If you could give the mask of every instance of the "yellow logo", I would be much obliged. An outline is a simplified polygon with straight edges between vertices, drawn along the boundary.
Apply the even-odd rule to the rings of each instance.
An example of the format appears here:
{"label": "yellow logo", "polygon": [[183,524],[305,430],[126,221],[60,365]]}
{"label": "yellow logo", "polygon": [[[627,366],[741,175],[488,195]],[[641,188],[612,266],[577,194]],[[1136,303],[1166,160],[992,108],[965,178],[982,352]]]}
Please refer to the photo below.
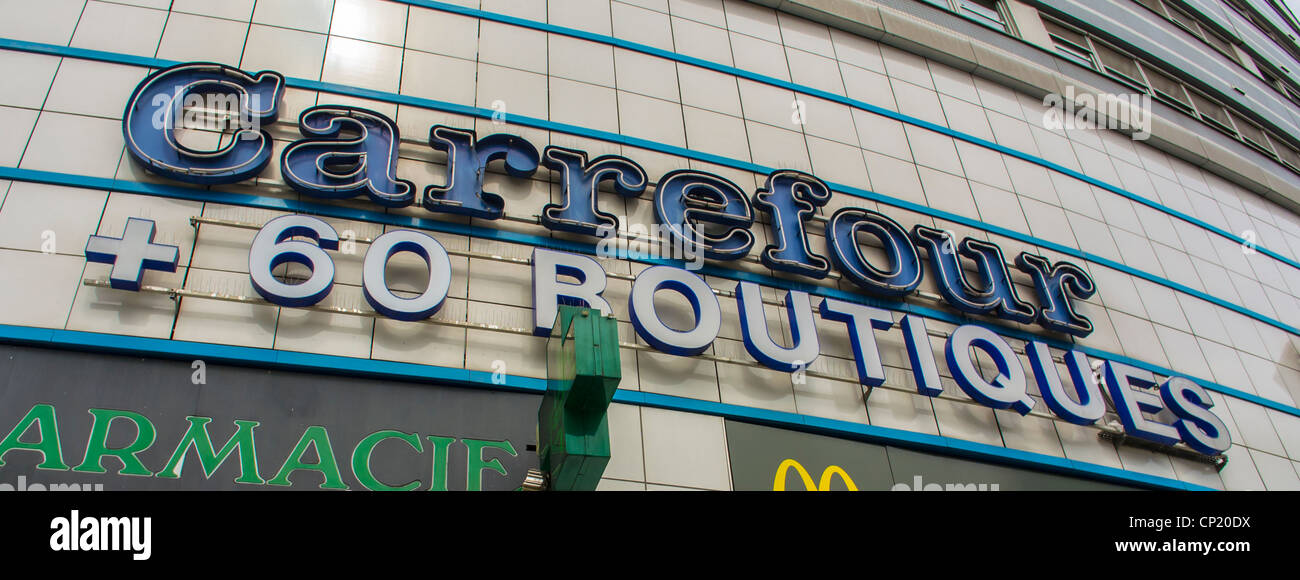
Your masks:
{"label": "yellow logo", "polygon": [[849,475],[840,467],[836,465],[831,465],[826,468],[821,475],[819,483],[815,485],[812,478],[806,469],[797,461],[793,459],[786,459],[780,463],[776,472],[773,485],[773,491],[785,491],[786,478],[790,469],[794,468],[802,480],[807,491],[829,491],[833,475],[838,475],[850,491],[859,491]]}

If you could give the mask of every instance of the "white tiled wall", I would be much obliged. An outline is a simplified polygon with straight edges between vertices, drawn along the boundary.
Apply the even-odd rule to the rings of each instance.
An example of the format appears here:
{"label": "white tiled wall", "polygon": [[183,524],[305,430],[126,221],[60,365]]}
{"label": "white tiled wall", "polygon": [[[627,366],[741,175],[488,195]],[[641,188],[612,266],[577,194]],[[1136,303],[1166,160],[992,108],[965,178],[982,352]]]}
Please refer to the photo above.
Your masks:
{"label": "white tiled wall", "polygon": [[[505,111],[765,165],[809,171],[831,181],[930,206],[1111,259],[1294,325],[1300,325],[1300,270],[1071,177],[890,118],[728,74],[571,37],[382,0],[198,2],[117,2],[54,0],[36,3],[0,0],[0,37],[176,60],[208,60],[298,77]],[[466,1],[459,4],[633,41],[823,90],[935,123],[1060,163],[1238,234],[1251,230],[1263,246],[1294,259],[1300,252],[1300,217],[1214,175],[1119,134],[1047,130],[1039,101],[919,56],[741,0]],[[113,192],[0,181],[0,270],[41,273],[0,287],[0,303],[29,305],[0,311],[2,323],[253,346],[491,371],[503,359],[510,374],[544,377],[544,339],[435,325],[188,298],[180,300],[81,286],[81,277],[104,277],[107,268],[80,257],[88,234],[117,235],[131,215],[158,221],[158,240],[182,246],[178,273],[147,272],[145,283],[250,296],[246,250],[254,231],[205,224],[196,234],[186,220],[193,215],[262,223],[276,212]],[[785,373],[644,351],[624,353],[624,388],[830,418],[971,440],[1234,489],[1295,487],[1300,419],[1217,394],[1236,443],[1223,473],[1098,441],[1095,429],[1066,424],[1037,409],[1025,418],[974,405],[945,374],[945,393],[936,399],[917,396],[898,337],[879,337],[890,380],[867,397],[855,382],[841,324],[819,324],[824,358],[812,369],[847,380],[813,377],[798,383]],[[1080,306],[1097,329],[1080,344],[1147,361],[1292,406],[1300,396],[1300,338],[1214,304],[1091,262],[1073,260],[1091,272],[1100,292]],[[0,166],[136,181],[158,181],[124,159],[120,120],[126,96],[147,71],[143,68],[1,50],[0,71],[15,81],[0,86]],[[616,405],[610,420],[617,455],[601,488],[730,488],[722,421],[718,417]],[[292,123],[300,111],[319,102],[364,105],[395,117],[405,137],[398,173],[422,186],[443,181],[445,161],[423,144],[432,123],[522,134],[540,149],[550,143],[631,157],[655,178],[670,169],[691,167],[718,172],[751,191],[765,177],[616,144],[410,107],[290,89],[280,122],[270,128],[279,150],[299,136]],[[439,318],[525,328],[531,324],[529,267],[456,257],[451,295]],[[1000,243],[1009,257],[1021,250],[1056,254],[1013,240],[841,193],[825,210],[852,205],[880,210],[906,225],[921,223]],[[544,170],[530,180],[490,176],[512,215],[533,215],[559,194]],[[361,245],[356,256],[337,256],[338,278],[327,303],[368,310],[359,288]],[[723,297],[724,329],[711,354],[745,359],[731,297]],[[437,235],[448,246],[527,258],[530,248],[473,238]],[[654,223],[648,194],[641,199],[601,198],[602,208],[641,223]],[[266,196],[295,198],[272,166],[256,181],[227,189]],[[615,311],[626,322],[626,282],[610,281]],[[783,306],[770,305],[768,327],[789,336]],[[540,236],[552,235],[536,225],[473,223]],[[369,238],[383,232],[376,224],[332,221]],[[636,274],[642,266],[615,263],[610,270]],[[710,278],[710,285],[730,292],[735,281]],[[47,231],[58,241],[53,252],[41,253]],[[411,283],[394,264],[393,287]],[[738,263],[735,268],[771,274],[757,263]],[[758,249],[766,244],[765,227],[755,226]],[[430,219],[418,207],[393,212]],[[340,204],[376,211],[362,200]],[[637,340],[623,323],[623,341]]]}

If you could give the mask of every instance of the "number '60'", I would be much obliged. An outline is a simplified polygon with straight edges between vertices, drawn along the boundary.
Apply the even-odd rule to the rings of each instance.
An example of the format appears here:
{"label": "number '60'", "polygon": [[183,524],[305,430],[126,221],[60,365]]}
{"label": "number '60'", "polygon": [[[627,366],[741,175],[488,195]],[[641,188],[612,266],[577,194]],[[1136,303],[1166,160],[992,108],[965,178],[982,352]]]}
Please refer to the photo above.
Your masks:
{"label": "number '60'", "polygon": [[[318,218],[302,215],[290,215],[276,218],[266,223],[253,240],[249,256],[249,269],[252,285],[263,298],[277,305],[293,307],[311,306],[325,298],[332,289],[335,273],[334,261],[325,250],[338,250],[340,237],[329,224]],[[450,287],[451,271],[450,259],[444,247],[435,239],[424,233],[408,230],[397,230],[383,234],[372,242],[364,258],[362,274],[363,293],[367,301],[376,311],[395,319],[411,321],[424,319],[436,313],[443,303]],[[429,278],[426,290],[418,296],[404,297],[396,295],[388,287],[384,271],[390,258],[400,252],[411,252],[421,257],[427,266]],[[312,272],[308,280],[292,284],[276,279],[271,272],[278,266],[287,263],[298,263]]]}

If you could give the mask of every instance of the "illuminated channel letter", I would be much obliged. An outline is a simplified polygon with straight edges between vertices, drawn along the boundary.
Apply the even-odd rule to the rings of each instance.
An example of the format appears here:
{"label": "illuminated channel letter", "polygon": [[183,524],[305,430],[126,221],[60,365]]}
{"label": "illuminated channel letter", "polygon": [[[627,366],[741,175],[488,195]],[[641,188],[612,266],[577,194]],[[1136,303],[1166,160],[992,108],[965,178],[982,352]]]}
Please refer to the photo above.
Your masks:
{"label": "illuminated channel letter", "polygon": [[[407,230],[399,230],[385,233],[374,240],[367,251],[363,262],[363,293],[368,303],[377,311],[391,318],[407,321],[423,320],[436,313],[442,306],[450,288],[451,266],[449,257],[444,247],[434,238],[424,233]],[[426,265],[429,275],[426,290],[418,296],[410,298],[399,297],[388,288],[386,278],[386,268],[391,257],[400,252],[411,252],[422,258]]]}
{"label": "illuminated channel letter", "polygon": [[93,235],[88,237],[84,252],[87,262],[111,264],[109,279],[111,288],[139,291],[145,270],[175,272],[179,258],[179,247],[154,243],[155,223],[151,220],[129,217],[121,238]]}
{"label": "illuminated channel letter", "polygon": [[1068,390],[1063,385],[1058,368],[1053,360],[1048,345],[1038,341],[1031,341],[1026,346],[1026,353],[1045,404],[1054,414],[1068,422],[1079,425],[1090,425],[1103,417],[1106,407],[1100,392],[1100,386],[1093,381],[1089,361],[1083,352],[1071,349],[1065,353],[1065,360],[1071,379],[1072,389]]}
{"label": "illuminated channel letter", "polygon": [[827,298],[820,304],[819,313],[823,319],[845,322],[848,326],[849,334],[860,383],[869,386],[878,386],[884,383],[886,379],[874,331],[886,331],[892,329],[894,323],[892,314],[888,311],[868,306]]}
{"label": "illuminated channel letter", "polygon": [[1106,386],[1113,404],[1125,431],[1131,435],[1166,445],[1173,445],[1180,440],[1180,433],[1175,427],[1147,418],[1147,414],[1154,416],[1164,409],[1160,395],[1152,390],[1156,388],[1155,376],[1150,372],[1112,361],[1106,361],[1104,372]]}
{"label": "illuminated channel letter", "polygon": [[[917,244],[926,247],[930,262],[937,276],[940,293],[949,304],[962,311],[973,314],[987,314],[1022,323],[1031,323],[1035,318],[1037,313],[1035,308],[1020,298],[1013,285],[1000,248],[994,244],[966,237],[958,245],[945,231],[917,224],[912,231],[912,236]],[[974,260],[984,281],[982,288],[971,283],[961,266],[959,255]]]}
{"label": "illuminated channel letter", "polygon": [[601,229],[616,231],[620,227],[617,218],[612,214],[598,210],[597,189],[602,181],[613,182],[615,192],[622,197],[634,197],[643,193],[648,183],[647,174],[640,165],[624,157],[613,155],[602,156],[588,162],[586,152],[552,146],[548,146],[543,153],[543,162],[547,167],[560,173],[562,187],[560,204],[553,203],[545,206],[540,217],[543,225],[549,229],[598,236]]}
{"label": "illuminated channel letter", "polygon": [[488,192],[483,189],[487,168],[491,161],[501,159],[509,175],[515,177],[527,177],[538,169],[539,155],[534,145],[519,136],[506,134],[494,134],[478,139],[475,131],[436,125],[430,129],[429,144],[433,149],[447,152],[447,184],[439,186],[429,186],[424,189],[422,204],[429,211],[455,214],[490,220],[499,219],[503,215],[504,201],[500,195]]}
{"label": "illuminated channel letter", "polygon": [[761,252],[760,259],[769,268],[819,279],[826,278],[831,265],[827,259],[813,252],[809,244],[804,220],[815,214],[817,208],[825,205],[831,199],[831,192],[823,181],[809,174],[791,170],[773,171],[768,177],[766,183],[754,196],[755,209],[771,214],[771,232],[775,243],[770,244]]}
{"label": "illuminated channel letter", "polygon": [[[278,114],[278,104],[284,92],[284,79],[279,73],[264,71],[252,76],[236,68],[210,63],[192,63],[165,68],[146,77],[136,88],[128,101],[122,124],[127,151],[134,160],[148,171],[174,180],[203,185],[227,184],[247,180],[259,174],[272,159],[272,137],[261,127],[275,122]],[[213,150],[198,150],[184,145],[177,136],[177,130],[186,128],[187,106],[191,111],[188,116],[198,116],[194,111],[237,113],[238,119],[222,119],[222,125],[240,127],[228,139],[228,143]]]}
{"label": "illuminated channel letter", "polygon": [[780,346],[771,338],[765,314],[760,285],[750,282],[739,282],[735,289],[735,295],[739,312],[743,342],[749,354],[765,366],[787,372],[793,372],[806,368],[818,357],[820,350],[810,298],[806,292],[796,291],[787,291],[785,300],[788,320],[791,330],[792,346],[788,348]]}
{"label": "illuminated channel letter", "polygon": [[[588,256],[539,248],[535,248],[532,257],[534,312],[534,334],[538,336],[549,336],[557,316],[559,303],[598,309],[605,315],[612,314],[612,309],[607,301],[601,296],[607,285],[606,272],[599,262]],[[577,282],[562,281],[559,276],[573,278]]]}
{"label": "illuminated channel letter", "polygon": [[[832,258],[837,268],[846,278],[875,295],[887,297],[902,297],[914,291],[922,280],[923,272],[917,250],[906,232],[897,222],[878,212],[855,208],[843,208],[834,213],[826,227],[826,236]],[[889,270],[883,270],[871,264],[863,255],[857,240],[858,233],[869,234],[879,239],[889,260]]]}
{"label": "illuminated channel letter", "polygon": [[1093,326],[1087,318],[1074,311],[1070,298],[1087,299],[1096,292],[1095,284],[1088,274],[1076,265],[1066,262],[1059,262],[1054,265],[1045,257],[1022,252],[1016,259],[1017,267],[1030,275],[1034,282],[1039,299],[1038,323],[1046,328],[1079,336],[1086,336],[1092,332]]}
{"label": "illuminated channel letter", "polygon": [[1214,404],[1208,393],[1197,383],[1183,377],[1170,377],[1160,387],[1161,397],[1166,407],[1181,419],[1174,424],[1183,442],[1197,451],[1207,455],[1219,454],[1229,449],[1232,443],[1230,434],[1222,420],[1209,410]]}
{"label": "illuminated channel letter", "polygon": [[[691,272],[678,268],[666,266],[655,266],[642,271],[634,281],[629,299],[630,316],[634,327],[639,336],[649,344],[660,351],[682,356],[698,355],[708,349],[719,333],[721,326],[721,311],[719,302],[712,290],[703,279]],[[675,330],[663,322],[658,315],[654,299],[655,293],[661,289],[671,289],[685,297],[692,307],[694,314],[694,328],[684,331]]]}
{"label": "illuminated channel letter", "polygon": [[374,203],[388,207],[405,207],[414,202],[416,188],[412,182],[397,177],[398,146],[400,142],[399,132],[395,123],[382,114],[362,108],[328,105],[306,109],[299,118],[299,130],[304,138],[289,145],[282,153],[281,168],[284,181],[295,190],[314,197],[332,199],[345,199],[364,194]]}
{"label": "illuminated channel letter", "polygon": [[[1022,415],[1028,414],[1036,402],[1027,394],[1027,378],[1019,358],[1006,341],[1000,335],[982,326],[969,324],[958,327],[949,337],[946,348],[946,361],[955,380],[963,391],[975,401],[995,409],[1012,409]],[[999,374],[990,381],[985,380],[972,356],[971,348],[978,348],[991,358]]]}
{"label": "illuminated channel letter", "polygon": [[914,315],[905,315],[899,323],[904,335],[904,340],[911,367],[919,394],[932,397],[936,397],[940,395],[943,389],[937,365],[925,325],[924,318]]}
{"label": "illuminated channel letter", "polygon": [[[304,215],[287,215],[270,220],[256,235],[251,245],[249,256],[249,271],[253,288],[266,300],[281,306],[300,307],[314,305],[330,293],[333,284],[335,267],[325,249],[338,250],[339,240],[337,232],[321,219]],[[283,263],[296,263],[311,269],[309,280],[296,284],[288,284],[275,278],[271,271]],[[312,238],[316,243],[289,239],[295,237]]]}
{"label": "illuminated channel letter", "polygon": [[754,236],[749,230],[753,222],[753,210],[747,196],[733,182],[718,176],[691,170],[674,170],[662,177],[655,192],[655,210],[661,226],[667,229],[674,238],[684,244],[688,255],[703,254],[706,258],[718,260],[735,260],[747,255],[754,243]]}

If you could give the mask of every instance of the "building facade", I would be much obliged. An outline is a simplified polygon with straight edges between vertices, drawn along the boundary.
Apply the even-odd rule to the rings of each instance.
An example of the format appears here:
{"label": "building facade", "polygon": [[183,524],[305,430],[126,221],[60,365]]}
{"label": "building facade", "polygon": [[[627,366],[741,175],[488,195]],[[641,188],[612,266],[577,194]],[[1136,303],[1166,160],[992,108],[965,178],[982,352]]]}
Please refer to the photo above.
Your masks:
{"label": "building facade", "polygon": [[0,336],[8,359],[0,362],[0,489],[229,489],[517,489],[538,462],[538,408],[559,361],[552,339],[559,304],[586,306],[616,320],[620,379],[606,416],[609,456],[597,489],[1157,489],[1300,490],[1300,32],[1286,8],[1258,0],[266,0],[4,1],[0,33]]}

